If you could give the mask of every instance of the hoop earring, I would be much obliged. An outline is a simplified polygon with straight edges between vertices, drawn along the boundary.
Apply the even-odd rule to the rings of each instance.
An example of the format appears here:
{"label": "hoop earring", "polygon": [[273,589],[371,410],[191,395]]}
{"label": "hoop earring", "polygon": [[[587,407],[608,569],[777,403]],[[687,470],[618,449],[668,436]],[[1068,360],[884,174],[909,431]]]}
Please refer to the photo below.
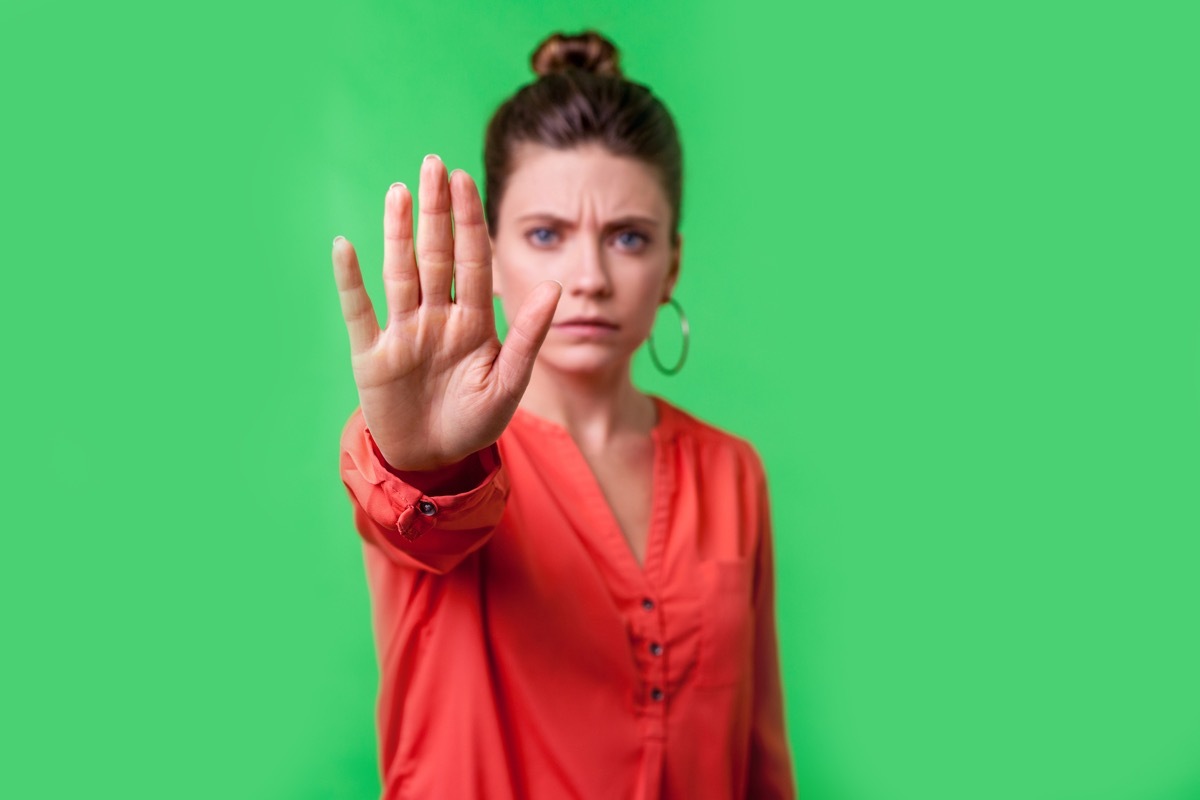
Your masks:
{"label": "hoop earring", "polygon": [[690,336],[689,324],[680,303],[671,296],[667,302],[674,307],[679,317],[683,338],[682,350],[677,363],[671,368],[664,367],[658,357],[654,346],[652,330],[647,341],[648,348],[651,359],[658,370],[665,375],[674,375],[680,371],[686,359]]}

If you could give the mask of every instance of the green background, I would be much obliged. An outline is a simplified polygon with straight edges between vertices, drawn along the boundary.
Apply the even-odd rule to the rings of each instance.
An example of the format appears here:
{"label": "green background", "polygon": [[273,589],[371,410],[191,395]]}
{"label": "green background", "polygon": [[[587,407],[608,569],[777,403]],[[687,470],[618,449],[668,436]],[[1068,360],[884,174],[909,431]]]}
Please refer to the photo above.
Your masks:
{"label": "green background", "polygon": [[626,72],[663,96],[683,132],[686,166],[683,269],[678,295],[692,322],[691,358],[679,377],[657,377],[642,353],[635,366],[641,385],[754,442],[766,460],[773,492],[787,717],[800,788],[806,800],[1178,800],[1200,797],[1200,372],[1196,5],[1182,2],[792,3],[726,2],[348,3],[5,4],[0,12],[0,66],[3,70],[4,430],[0,796],[16,798],[369,798],[377,792],[373,709],[376,673],[360,547],[337,471],[338,433],[356,401],[328,252],[334,234],[353,240],[378,297],[383,193],[393,180],[415,183],[421,157],[432,151],[481,178],[482,130],[492,109],[527,79],[531,48],[551,30],[599,27],[623,49]]}

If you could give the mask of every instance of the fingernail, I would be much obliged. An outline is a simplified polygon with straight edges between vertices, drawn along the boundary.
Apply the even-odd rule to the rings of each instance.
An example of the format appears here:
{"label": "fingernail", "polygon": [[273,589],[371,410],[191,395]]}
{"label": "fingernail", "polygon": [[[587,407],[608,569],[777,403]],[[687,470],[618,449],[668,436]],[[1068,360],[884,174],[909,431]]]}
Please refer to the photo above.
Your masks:
{"label": "fingernail", "polygon": [[406,184],[402,182],[394,182],[389,188],[389,190],[395,190],[399,187],[402,188],[406,188]]}
{"label": "fingernail", "polygon": [[339,235],[334,238],[333,243],[336,246],[339,241],[344,240],[344,236],[340,235]]}
{"label": "fingernail", "polygon": [[388,192],[388,197],[393,200],[398,199],[399,189],[405,187],[405,183],[397,182],[390,185]]}
{"label": "fingernail", "polygon": [[425,155],[424,161],[427,161],[431,159],[435,159],[440,160],[439,156],[433,153]]}

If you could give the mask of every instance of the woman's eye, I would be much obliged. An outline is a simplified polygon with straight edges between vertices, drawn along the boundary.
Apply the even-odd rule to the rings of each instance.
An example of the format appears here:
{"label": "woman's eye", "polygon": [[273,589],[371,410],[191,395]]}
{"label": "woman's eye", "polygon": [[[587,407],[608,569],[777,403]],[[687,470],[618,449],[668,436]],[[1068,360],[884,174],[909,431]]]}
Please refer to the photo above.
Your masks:
{"label": "woman's eye", "polygon": [[617,242],[622,249],[633,250],[639,249],[645,245],[649,240],[646,236],[636,231],[624,231],[617,235]]}
{"label": "woman's eye", "polygon": [[553,244],[557,237],[555,231],[549,228],[536,228],[530,231],[527,235],[532,242],[537,245],[546,245]]}

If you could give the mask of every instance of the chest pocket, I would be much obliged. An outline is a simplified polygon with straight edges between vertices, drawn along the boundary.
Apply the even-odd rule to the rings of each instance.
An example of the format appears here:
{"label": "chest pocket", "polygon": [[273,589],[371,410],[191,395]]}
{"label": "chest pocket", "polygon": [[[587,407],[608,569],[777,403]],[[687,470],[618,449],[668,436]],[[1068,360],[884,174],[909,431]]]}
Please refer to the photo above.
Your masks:
{"label": "chest pocket", "polygon": [[701,617],[697,672],[697,685],[707,687],[726,686],[749,678],[752,667],[754,617],[752,603],[753,562],[748,559],[704,561],[700,563]]}

